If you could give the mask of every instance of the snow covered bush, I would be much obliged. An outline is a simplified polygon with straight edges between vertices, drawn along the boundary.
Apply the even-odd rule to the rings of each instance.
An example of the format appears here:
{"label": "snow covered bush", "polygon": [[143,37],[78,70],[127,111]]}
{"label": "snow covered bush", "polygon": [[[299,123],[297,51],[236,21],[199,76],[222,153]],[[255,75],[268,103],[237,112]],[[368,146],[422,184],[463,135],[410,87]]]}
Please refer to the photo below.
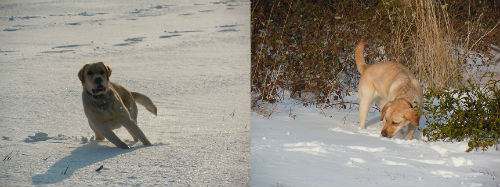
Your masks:
{"label": "snow covered bush", "polygon": [[443,90],[436,90],[430,89],[424,96],[426,100],[423,105],[424,113],[426,119],[427,127],[423,129],[423,135],[430,141],[436,141],[440,140],[447,141],[468,141],[468,147],[467,152],[480,148],[485,151],[491,146],[498,146],[500,134],[500,80],[490,79],[484,87],[479,86],[469,81],[467,86],[452,90],[447,89]]}

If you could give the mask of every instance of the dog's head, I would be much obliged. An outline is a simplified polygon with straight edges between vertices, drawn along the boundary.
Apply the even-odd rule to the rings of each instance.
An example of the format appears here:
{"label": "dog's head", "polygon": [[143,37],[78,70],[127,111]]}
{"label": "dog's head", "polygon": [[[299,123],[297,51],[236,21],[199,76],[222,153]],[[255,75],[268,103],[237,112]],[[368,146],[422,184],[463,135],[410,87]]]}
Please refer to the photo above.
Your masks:
{"label": "dog's head", "polygon": [[94,63],[89,63],[84,65],[80,70],[78,74],[78,76],[81,82],[84,89],[93,95],[100,95],[105,93],[109,90],[107,90],[110,76],[112,71],[110,67],[106,65],[102,62],[98,62]]}
{"label": "dog's head", "polygon": [[406,126],[410,124],[418,127],[420,117],[418,111],[412,107],[412,104],[407,101],[403,99],[398,99],[393,101],[389,102],[383,107],[382,111],[381,120],[384,126],[380,134],[385,137],[391,138],[401,129]]}

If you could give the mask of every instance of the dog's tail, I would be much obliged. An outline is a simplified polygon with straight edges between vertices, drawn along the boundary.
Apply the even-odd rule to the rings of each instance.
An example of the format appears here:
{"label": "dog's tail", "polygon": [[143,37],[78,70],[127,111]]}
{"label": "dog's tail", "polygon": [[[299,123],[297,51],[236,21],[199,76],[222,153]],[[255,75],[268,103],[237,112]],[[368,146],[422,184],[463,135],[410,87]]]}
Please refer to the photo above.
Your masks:
{"label": "dog's tail", "polygon": [[364,40],[361,40],[358,44],[355,49],[355,59],[358,71],[359,71],[361,75],[363,74],[367,67],[367,66],[364,59],[363,54],[364,49],[365,45]]}
{"label": "dog's tail", "polygon": [[144,106],[147,110],[156,115],[157,115],[157,110],[156,106],[155,106],[150,98],[143,94],[136,92],[131,92],[133,97],[136,102]]}

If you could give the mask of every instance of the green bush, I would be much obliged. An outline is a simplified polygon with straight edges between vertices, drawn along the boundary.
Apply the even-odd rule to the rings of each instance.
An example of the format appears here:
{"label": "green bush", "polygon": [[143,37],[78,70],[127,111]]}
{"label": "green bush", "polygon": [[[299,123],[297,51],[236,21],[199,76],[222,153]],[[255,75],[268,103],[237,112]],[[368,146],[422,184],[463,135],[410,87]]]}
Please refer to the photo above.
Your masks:
{"label": "green bush", "polygon": [[467,140],[469,148],[465,151],[477,150],[479,148],[486,150],[491,146],[497,147],[500,134],[500,80],[495,80],[491,79],[483,88],[468,81],[468,85],[455,90],[430,90],[424,95],[425,101],[422,107],[425,115],[427,127],[423,129],[423,135],[427,137],[427,141],[436,141],[440,140],[447,141],[462,141]]}

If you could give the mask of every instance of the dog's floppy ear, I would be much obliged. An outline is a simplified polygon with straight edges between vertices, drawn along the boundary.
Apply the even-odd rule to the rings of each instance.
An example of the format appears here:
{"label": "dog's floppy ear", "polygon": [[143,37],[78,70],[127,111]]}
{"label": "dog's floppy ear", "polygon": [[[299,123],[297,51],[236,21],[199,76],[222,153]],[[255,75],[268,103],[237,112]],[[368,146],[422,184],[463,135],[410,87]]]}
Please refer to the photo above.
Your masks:
{"label": "dog's floppy ear", "polygon": [[112,70],[111,69],[107,64],[106,66],[103,62],[99,62],[103,64],[106,69],[106,77],[108,77],[108,80],[111,75]]}
{"label": "dog's floppy ear", "polygon": [[403,114],[403,117],[411,122],[411,124],[415,126],[419,126],[419,123],[420,115],[418,111],[413,109],[409,109],[408,111]]}
{"label": "dog's floppy ear", "polygon": [[386,104],[385,104],[382,110],[381,117],[380,116],[380,121],[383,121],[385,114],[387,110],[388,109],[390,104],[388,103]]}
{"label": "dog's floppy ear", "polygon": [[112,69],[107,65],[105,65],[107,78],[109,79],[110,76],[112,72]]}
{"label": "dog's floppy ear", "polygon": [[78,76],[81,82],[84,83],[85,79],[84,78],[84,71],[88,64],[85,64],[79,71]]}

